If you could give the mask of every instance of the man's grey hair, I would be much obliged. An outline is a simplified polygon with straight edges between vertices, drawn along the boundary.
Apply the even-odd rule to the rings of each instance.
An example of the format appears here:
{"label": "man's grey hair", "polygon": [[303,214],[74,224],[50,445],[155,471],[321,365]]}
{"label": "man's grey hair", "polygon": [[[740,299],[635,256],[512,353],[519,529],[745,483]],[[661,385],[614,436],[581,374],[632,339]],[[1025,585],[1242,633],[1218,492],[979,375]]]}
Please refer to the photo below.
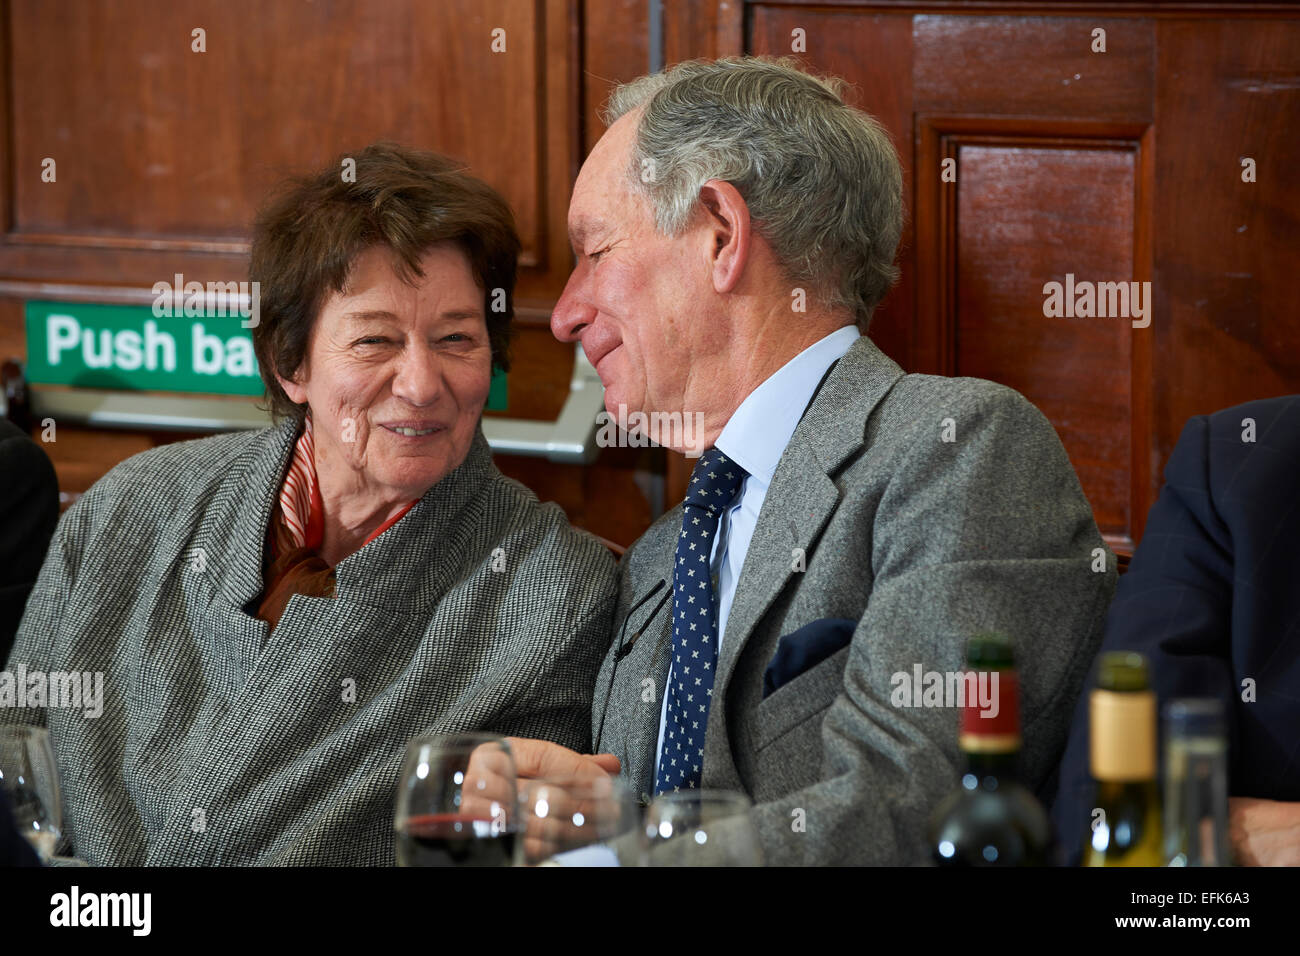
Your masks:
{"label": "man's grey hair", "polygon": [[648,199],[660,234],[679,237],[695,214],[702,185],[713,179],[730,182],[746,201],[755,230],[768,242],[790,280],[831,309],[847,309],[865,332],[874,309],[900,274],[894,262],[903,222],[901,165],[886,130],[871,116],[844,103],[842,80],[808,74],[791,58],[735,57],[689,61],[619,86],[612,93],[601,116],[607,125],[642,106],[629,172],[632,185]]}

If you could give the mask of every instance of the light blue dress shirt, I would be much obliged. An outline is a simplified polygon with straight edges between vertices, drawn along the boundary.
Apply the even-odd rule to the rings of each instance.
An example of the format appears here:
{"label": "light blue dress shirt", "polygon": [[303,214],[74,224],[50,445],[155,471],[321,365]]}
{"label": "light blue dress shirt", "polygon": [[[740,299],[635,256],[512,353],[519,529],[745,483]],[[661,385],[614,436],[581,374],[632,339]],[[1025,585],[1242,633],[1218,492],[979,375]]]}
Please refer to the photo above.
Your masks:
{"label": "light blue dress shirt", "polygon": [[[805,349],[751,392],[728,421],[715,446],[749,472],[733,505],[722,515],[710,558],[711,571],[717,584],[718,644],[719,660],[732,601],[761,507],[777,466],[804,411],[829,367],[846,353],[861,334],[855,326],[844,326]],[[663,697],[656,755],[656,779],[666,723],[667,692],[672,680],[671,664]]]}

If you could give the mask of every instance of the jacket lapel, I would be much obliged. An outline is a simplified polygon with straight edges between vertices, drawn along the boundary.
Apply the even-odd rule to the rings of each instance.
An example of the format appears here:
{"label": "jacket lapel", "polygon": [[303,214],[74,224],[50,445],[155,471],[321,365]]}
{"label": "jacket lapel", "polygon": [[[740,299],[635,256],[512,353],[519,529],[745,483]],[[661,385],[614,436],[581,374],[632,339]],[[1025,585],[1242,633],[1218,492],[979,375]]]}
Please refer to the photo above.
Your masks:
{"label": "jacket lapel", "polygon": [[[625,780],[638,798],[652,792],[662,702],[671,650],[672,586],[671,578],[676,538],[681,520],[680,507],[667,514],[640,539],[633,554],[623,559],[627,579],[623,582],[615,626],[614,641],[598,676],[592,710],[605,707],[602,727],[597,720],[598,749],[614,753],[621,760]],[[620,641],[632,648],[621,660],[616,660]],[[666,586],[651,595],[661,579]]]}
{"label": "jacket lapel", "polygon": [[[794,574],[798,548],[809,556],[841,497],[834,478],[845,462],[865,449],[866,423],[872,411],[904,373],[865,336],[858,339],[833,369],[797,427],[780,461],[764,500],[736,590],[726,628],[714,697],[723,696],[735,665],[755,627]],[[715,736],[714,713],[723,721],[722,708],[713,706],[710,715],[710,736]]]}

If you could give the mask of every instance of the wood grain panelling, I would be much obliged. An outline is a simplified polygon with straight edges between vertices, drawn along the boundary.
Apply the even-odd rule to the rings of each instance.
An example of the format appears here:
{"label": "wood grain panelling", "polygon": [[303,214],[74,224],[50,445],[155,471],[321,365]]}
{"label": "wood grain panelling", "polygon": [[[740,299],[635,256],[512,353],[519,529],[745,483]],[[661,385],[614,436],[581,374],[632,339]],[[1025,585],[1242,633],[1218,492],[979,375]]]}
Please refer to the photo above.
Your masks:
{"label": "wood grain panelling", "polygon": [[1102,532],[1131,548],[1130,446],[1133,428],[1130,413],[1133,382],[1130,340],[1146,330],[1134,329],[1127,318],[1045,318],[1043,284],[1073,275],[1079,280],[1128,282],[1135,278],[1133,241],[1138,160],[1133,148],[1094,149],[1040,146],[1012,139],[999,144],[957,144],[957,195],[953,374],[991,379],[1016,389],[1036,405],[1055,426],[1073,462]]}
{"label": "wood grain panelling", "polygon": [[[915,100],[918,111],[958,111],[970,115],[978,114],[1056,116],[1145,122],[1151,119],[1153,28],[1150,21],[1100,18],[935,16],[923,15],[914,18]],[[1092,30],[1105,29],[1106,53],[1091,53]]]}
{"label": "wood grain panelling", "polygon": [[[1157,345],[1155,478],[1188,418],[1251,399],[1300,392],[1300,307],[1297,295],[1297,252],[1300,248],[1300,178],[1296,175],[1300,146],[1300,19],[1273,22],[1171,22],[1159,24],[1156,108],[1161,139],[1156,156],[1155,296],[1158,307],[1152,329]],[[1242,158],[1255,159],[1255,183],[1243,182]]]}
{"label": "wood grain panelling", "polygon": [[[519,309],[507,417],[552,420],[565,404],[574,350],[549,335],[549,313],[572,268],[565,221],[569,192],[587,148],[603,133],[594,111],[612,84],[644,73],[647,65],[646,0],[409,0],[263,3],[259,0],[215,0],[57,3],[13,0],[2,7],[8,57],[0,106],[6,132],[0,144],[0,352],[25,355],[22,300],[34,298],[149,304],[152,284],[177,272],[200,282],[246,278],[249,224],[270,189],[286,176],[312,171],[347,150],[384,138],[458,157],[505,196],[514,211],[524,247],[516,296]],[[611,539],[629,544],[650,521],[663,453],[611,450],[587,468],[556,465],[544,459],[501,458],[501,467]],[[193,436],[167,432],[83,429],[62,422],[49,450],[70,501],[121,459],[157,444]],[[56,160],[57,182],[41,182],[42,159]],[[205,53],[192,50],[195,28],[204,29]],[[493,52],[493,30],[504,30],[505,52]]]}
{"label": "wood grain panelling", "polygon": [[[577,99],[578,53],[574,0],[464,0],[265,4],[257,0],[74,4],[76,17],[57,16],[43,0],[11,0],[9,16],[11,105],[7,240],[0,248],[0,274],[147,286],[182,265],[198,280],[238,277],[244,267],[248,224],[270,187],[288,175],[315,169],[347,150],[384,138],[462,158],[510,201],[524,244],[519,296],[553,298],[563,286],[569,264],[562,226],[569,185],[578,160],[580,123],[571,106]],[[57,183],[41,181],[44,158],[57,161]],[[193,52],[191,30],[205,29],[206,52]],[[491,49],[496,29],[504,30],[505,52]]]}
{"label": "wood grain panelling", "polygon": [[532,458],[497,455],[494,460],[502,472],[526,485],[543,501],[554,501],[562,507],[572,523],[623,546],[631,545],[658,515],[651,507],[662,495],[657,475],[662,469],[662,451],[655,449],[604,449],[597,461],[590,466],[558,465]]}
{"label": "wood grain panelling", "polygon": [[[1300,114],[1300,20],[1294,7],[1278,4],[940,2],[936,0],[786,0],[746,3],[741,14],[724,1],[665,7],[666,34],[674,37],[676,57],[746,53],[789,54],[793,28],[803,28],[803,63],[852,81],[851,101],[876,114],[898,138],[909,186],[909,226],[900,255],[903,279],[879,311],[871,335],[908,370],[985,376],[1019,389],[1042,409],[1060,433],[1108,539],[1123,556],[1139,538],[1166,459],[1188,417],[1258,397],[1300,391],[1300,316],[1290,286],[1300,209],[1300,183],[1287,173],[1300,149],[1300,127],[1287,119]],[[1138,330],[1118,319],[1045,319],[1042,286],[1071,272],[1079,279],[1152,281],[1152,326]],[[943,187],[939,163],[948,156],[959,162],[959,181]],[[1255,158],[1258,182],[1242,183],[1242,158]],[[1097,29],[1105,30],[1105,53],[1094,50]]]}
{"label": "wood grain panelling", "polygon": [[664,56],[666,65],[685,60],[739,55],[746,52],[744,36],[744,19],[748,5],[742,0],[663,0],[663,17]]}
{"label": "wood grain panelling", "polygon": [[[904,169],[908,217],[898,259],[904,276],[872,319],[872,338],[907,370],[983,376],[1017,388],[1042,410],[1060,433],[1108,540],[1125,555],[1139,539],[1166,460],[1187,418],[1247,400],[1300,390],[1300,314],[1294,294],[1296,236],[1300,230],[1300,123],[1300,10],[1275,4],[942,2],[938,0],[665,0],[660,9],[664,62],[750,53],[795,54],[810,69],[847,79],[849,101],[877,116],[894,138]],[[548,315],[572,268],[565,219],[573,178],[603,131],[597,113],[612,86],[647,71],[650,0],[284,0],[8,1],[0,9],[6,63],[0,77],[0,357],[24,354],[23,298],[149,302],[152,283],[178,272],[201,282],[244,277],[250,217],[270,187],[286,174],[317,168],[343,151],[382,137],[455,155],[507,196],[526,244],[517,296],[521,311],[508,415],[550,420],[564,404],[574,353],[549,337]],[[565,507],[575,521],[625,545],[682,493],[692,463],[660,451],[609,449],[587,469],[502,457],[501,468]],[[1068,274],[1087,281],[1152,281],[1152,326],[1135,330],[1122,319],[1045,318],[1042,285]],[[80,491],[119,459],[175,435],[61,430],[52,454],[68,487]],[[191,30],[205,28],[207,53],[191,52]],[[57,183],[40,181],[45,157],[57,161]],[[941,181],[944,158],[957,160],[957,181]],[[492,53],[492,29],[505,30],[506,53]],[[1242,158],[1254,159],[1256,182],[1242,182]],[[1105,53],[1092,51],[1098,28],[1105,30]]]}
{"label": "wood grain panelling", "polygon": [[581,107],[584,120],[584,157],[593,148],[605,130],[599,114],[609,94],[617,84],[635,78],[649,71],[649,0],[586,0],[582,6],[583,14],[583,100]]}

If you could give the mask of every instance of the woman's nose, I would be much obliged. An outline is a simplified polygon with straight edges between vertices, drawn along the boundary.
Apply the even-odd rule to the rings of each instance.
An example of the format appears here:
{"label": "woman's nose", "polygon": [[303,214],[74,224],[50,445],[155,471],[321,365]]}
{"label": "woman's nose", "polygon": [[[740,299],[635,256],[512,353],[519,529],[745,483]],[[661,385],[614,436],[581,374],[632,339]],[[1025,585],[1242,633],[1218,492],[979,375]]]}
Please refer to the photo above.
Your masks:
{"label": "woman's nose", "polygon": [[435,350],[424,348],[408,348],[400,355],[392,386],[393,394],[414,406],[426,406],[436,401],[443,389],[443,374],[441,357]]}

